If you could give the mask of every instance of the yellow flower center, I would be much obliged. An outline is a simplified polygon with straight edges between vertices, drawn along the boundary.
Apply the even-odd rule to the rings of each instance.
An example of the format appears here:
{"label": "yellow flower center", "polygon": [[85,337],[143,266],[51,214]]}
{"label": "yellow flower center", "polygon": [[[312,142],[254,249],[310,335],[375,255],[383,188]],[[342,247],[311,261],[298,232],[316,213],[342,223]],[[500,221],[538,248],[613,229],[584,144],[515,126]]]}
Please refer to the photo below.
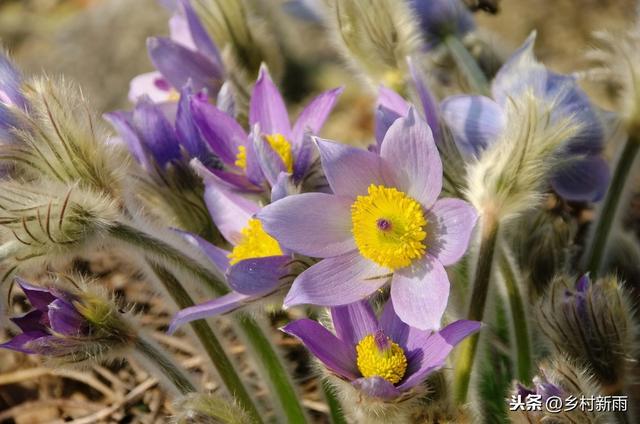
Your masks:
{"label": "yellow flower center", "polygon": [[265,232],[259,220],[252,218],[249,221],[247,226],[241,230],[242,238],[238,244],[234,247],[232,251],[228,256],[231,265],[235,264],[240,261],[247,259],[282,255],[283,253],[278,243],[275,239]]}
{"label": "yellow flower center", "polygon": [[[270,146],[276,152],[283,162],[288,173],[293,172],[293,157],[291,145],[282,134],[272,134],[265,137]],[[241,169],[246,170],[247,163],[247,154],[245,146],[239,146],[236,156],[236,160],[234,164]]]}
{"label": "yellow flower center", "polygon": [[377,376],[382,378],[393,384],[400,382],[404,376],[407,368],[407,360],[403,349],[380,331],[366,336],[356,345],[357,361],[357,366],[363,377],[367,378]]}
{"label": "yellow flower center", "polygon": [[368,186],[368,196],[358,196],[355,202],[351,205],[352,231],[356,244],[362,256],[367,258],[382,266],[393,269],[409,266],[413,260],[423,256],[426,250],[424,241],[426,237],[425,227],[427,222],[420,204],[416,201],[397,189],[373,185]]}

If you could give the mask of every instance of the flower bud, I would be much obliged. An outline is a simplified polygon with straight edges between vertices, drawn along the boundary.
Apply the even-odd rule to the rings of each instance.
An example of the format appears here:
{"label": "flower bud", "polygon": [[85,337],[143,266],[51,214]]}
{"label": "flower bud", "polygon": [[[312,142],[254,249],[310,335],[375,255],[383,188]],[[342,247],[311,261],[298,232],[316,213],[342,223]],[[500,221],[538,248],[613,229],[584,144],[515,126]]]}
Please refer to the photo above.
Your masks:
{"label": "flower bud", "polygon": [[243,409],[234,403],[214,394],[200,394],[194,393],[181,398],[176,401],[174,405],[176,413],[172,421],[176,424],[215,424],[219,423],[234,424],[248,424],[253,422]]}
{"label": "flower bud", "polygon": [[29,302],[34,309],[21,316],[10,318],[23,331],[9,341],[0,345],[0,347],[28,354],[40,354],[57,363],[66,364],[81,364],[92,361],[102,361],[112,358],[124,348],[130,347],[136,336],[135,331],[112,302],[101,295],[78,285],[68,288],[61,280],[44,287],[35,286],[21,279],[15,279],[22,289]]}
{"label": "flower bud", "polygon": [[589,369],[607,394],[615,393],[623,389],[636,348],[634,342],[637,332],[637,326],[629,302],[630,294],[615,277],[606,277],[592,283],[588,275],[584,275],[576,281],[566,276],[558,276],[551,284],[548,291],[539,304],[538,321],[554,352],[565,354],[579,365]]}

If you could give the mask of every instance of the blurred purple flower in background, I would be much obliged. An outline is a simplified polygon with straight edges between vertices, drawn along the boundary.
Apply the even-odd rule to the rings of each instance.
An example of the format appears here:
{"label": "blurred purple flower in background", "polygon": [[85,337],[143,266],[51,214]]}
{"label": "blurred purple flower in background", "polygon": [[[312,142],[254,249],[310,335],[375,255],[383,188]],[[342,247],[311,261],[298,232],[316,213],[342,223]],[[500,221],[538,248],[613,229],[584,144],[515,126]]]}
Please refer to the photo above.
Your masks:
{"label": "blurred purple flower in background", "polygon": [[368,301],[361,301],[349,305],[330,308],[335,335],[317,322],[309,319],[302,319],[291,322],[281,330],[298,338],[323,364],[329,371],[371,397],[386,400],[391,400],[419,385],[431,374],[443,366],[448,355],[455,346],[466,337],[479,330],[481,326],[480,322],[459,320],[437,331],[423,331],[407,326],[396,314],[392,302],[387,302],[379,321]]}
{"label": "blurred purple flower in background", "polygon": [[11,111],[13,107],[24,109],[27,107],[25,100],[21,92],[22,80],[22,76],[20,72],[6,54],[0,52],[0,140],[4,142],[12,140],[16,137],[12,133],[12,129],[18,127],[15,116]]}
{"label": "blurred purple flower in background", "polygon": [[443,42],[446,37],[451,36],[462,38],[468,33],[475,29],[475,23],[472,14],[464,3],[460,0],[407,0],[417,19],[426,43],[427,49],[433,49]]}

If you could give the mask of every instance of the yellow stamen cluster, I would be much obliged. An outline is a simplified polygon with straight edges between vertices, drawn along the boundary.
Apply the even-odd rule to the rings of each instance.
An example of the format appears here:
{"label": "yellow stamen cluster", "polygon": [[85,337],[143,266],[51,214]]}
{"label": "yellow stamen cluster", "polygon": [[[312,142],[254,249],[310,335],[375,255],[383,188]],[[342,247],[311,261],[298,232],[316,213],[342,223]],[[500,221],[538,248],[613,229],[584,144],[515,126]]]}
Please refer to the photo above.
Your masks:
{"label": "yellow stamen cluster", "polygon": [[240,261],[247,259],[282,255],[283,253],[277,241],[264,231],[261,222],[257,219],[253,218],[249,220],[248,224],[241,232],[243,237],[240,242],[236,245],[228,256],[232,265]]}
{"label": "yellow stamen cluster", "polygon": [[351,205],[352,231],[356,244],[362,256],[367,258],[382,266],[393,269],[409,266],[413,260],[421,257],[425,254],[426,248],[424,241],[426,237],[425,227],[427,223],[422,207],[418,202],[396,189],[373,185],[368,186],[368,196],[358,196],[355,202]]}
{"label": "yellow stamen cluster", "polygon": [[386,346],[380,347],[375,334],[369,334],[362,339],[356,347],[357,357],[357,366],[363,377],[369,377],[378,376],[388,381],[393,384],[400,382],[404,376],[407,368],[407,360],[403,349],[396,343],[386,336]]}
{"label": "yellow stamen cluster", "polygon": [[282,134],[274,134],[266,136],[266,139],[269,144],[282,160],[286,168],[289,173],[293,172],[293,156],[292,152],[291,145]]}
{"label": "yellow stamen cluster", "polygon": [[[265,138],[270,146],[277,154],[283,162],[288,173],[293,172],[293,155],[291,145],[282,134],[273,134],[265,136]],[[246,146],[239,146],[234,165],[246,171],[247,161],[247,153]]]}

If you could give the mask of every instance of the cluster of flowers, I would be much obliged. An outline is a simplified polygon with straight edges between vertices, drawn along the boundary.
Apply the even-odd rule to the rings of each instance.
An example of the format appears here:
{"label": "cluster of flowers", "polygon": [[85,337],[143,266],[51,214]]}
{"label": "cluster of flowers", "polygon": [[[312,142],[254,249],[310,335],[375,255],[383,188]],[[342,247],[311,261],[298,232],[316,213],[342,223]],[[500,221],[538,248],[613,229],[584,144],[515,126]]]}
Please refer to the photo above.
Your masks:
{"label": "cluster of flowers", "polygon": [[[174,7],[170,38],[150,38],[147,49],[157,71],[133,79],[129,95],[134,111],[116,111],[105,116],[119,134],[110,142],[126,146],[145,173],[167,182],[176,168],[202,181],[202,200],[223,240],[219,243],[181,227],[173,233],[211,262],[207,265],[224,277],[228,290],[210,301],[181,309],[173,319],[168,332],[194,321],[272,302],[285,309],[302,304],[329,308],[330,323],[301,318],[286,325],[281,330],[298,338],[321,363],[334,385],[382,403],[394,404],[418,394],[429,376],[443,367],[454,346],[480,330],[487,289],[478,289],[479,315],[469,314],[468,319],[442,322],[448,305],[451,285],[446,267],[454,267],[478,239],[478,280],[489,280],[493,255],[482,249],[500,225],[530,210],[548,190],[569,201],[595,202],[603,198],[609,184],[609,168],[603,156],[606,131],[598,112],[573,77],[552,72],[534,58],[535,33],[502,66],[485,95],[454,95],[437,104],[413,59],[406,66],[412,78],[409,87],[417,93],[421,104],[414,105],[395,90],[381,85],[375,112],[376,142],[366,149],[317,137],[343,92],[341,87],[319,94],[303,109],[292,126],[287,107],[265,64],[261,66],[248,101],[248,113],[244,116],[234,86],[217,47],[189,0],[180,0]],[[23,282],[19,283],[35,310],[12,320],[23,332],[0,347],[47,355],[68,355],[75,344],[66,342],[94,337],[93,324],[83,315],[78,298],[57,289],[41,289]],[[421,18],[419,25],[428,38],[425,49],[432,49],[452,33],[461,36],[474,29],[471,14],[457,2],[446,1],[436,12],[421,2],[407,2]],[[22,125],[11,111],[30,108],[21,92],[22,78],[5,56],[0,59],[0,134],[8,144]],[[589,282],[585,275],[572,293],[568,291],[561,306],[547,300],[547,307],[584,311]],[[537,379],[534,391],[518,386],[520,392],[579,390]],[[463,174],[461,187],[443,189],[443,181],[450,172]],[[552,340],[559,320],[542,307]],[[448,153],[452,145],[462,165],[450,169]],[[571,353],[577,357],[588,347],[579,345]],[[480,266],[488,256],[489,266]]]}

